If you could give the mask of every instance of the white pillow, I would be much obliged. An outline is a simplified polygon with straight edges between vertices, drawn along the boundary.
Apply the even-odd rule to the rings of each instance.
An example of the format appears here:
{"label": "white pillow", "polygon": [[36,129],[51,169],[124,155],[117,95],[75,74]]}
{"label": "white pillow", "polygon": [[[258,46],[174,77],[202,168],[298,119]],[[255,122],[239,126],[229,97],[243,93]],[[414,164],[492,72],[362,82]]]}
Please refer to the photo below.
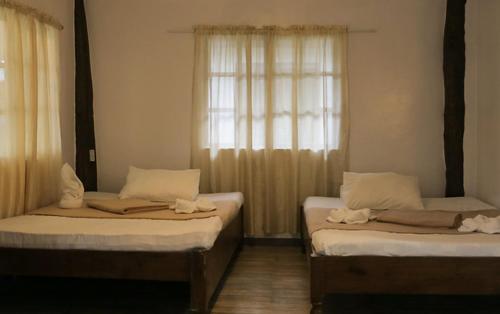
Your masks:
{"label": "white pillow", "polygon": [[390,172],[384,173],[362,173],[344,172],[343,186],[341,193],[341,197],[346,206],[352,209],[360,209],[364,208],[379,209],[424,209],[422,201],[417,177],[409,176],[405,176]]}
{"label": "white pillow", "polygon": [[155,201],[174,202],[178,198],[186,200],[194,200],[199,194],[200,169],[180,170],[151,169],[149,170],[136,168],[131,166],[127,177],[126,182],[119,195],[119,199],[132,198],[137,198]]}

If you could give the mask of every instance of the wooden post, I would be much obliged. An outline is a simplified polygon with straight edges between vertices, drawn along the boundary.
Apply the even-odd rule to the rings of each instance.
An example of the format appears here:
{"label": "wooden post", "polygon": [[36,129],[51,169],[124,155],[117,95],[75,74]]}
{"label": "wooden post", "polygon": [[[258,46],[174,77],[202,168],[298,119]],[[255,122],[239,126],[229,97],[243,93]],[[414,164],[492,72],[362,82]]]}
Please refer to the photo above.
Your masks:
{"label": "wooden post", "polygon": [[83,183],[86,191],[97,191],[97,174],[96,151],[94,128],[93,103],[93,95],[92,80],[88,36],[84,0],[74,0],[74,21],[75,43],[75,119],[76,173]]}
{"label": "wooden post", "polygon": [[447,0],[446,18],[444,36],[443,59],[444,85],[445,94],[444,123],[444,149],[446,168],[446,196],[451,197],[464,196],[464,182],[463,165],[464,161],[463,144],[465,111],[464,88],[465,66],[465,14],[466,0]]}
{"label": "wooden post", "polygon": [[209,305],[210,297],[207,290],[207,271],[206,267],[207,263],[207,255],[206,251],[202,250],[192,251],[191,258],[191,271],[190,288],[191,292],[190,299],[190,309],[189,313],[204,314],[209,314]]}
{"label": "wooden post", "polygon": [[325,296],[324,282],[323,280],[325,273],[323,261],[324,261],[324,257],[310,257],[310,297],[311,307],[310,314],[323,314],[323,300]]}

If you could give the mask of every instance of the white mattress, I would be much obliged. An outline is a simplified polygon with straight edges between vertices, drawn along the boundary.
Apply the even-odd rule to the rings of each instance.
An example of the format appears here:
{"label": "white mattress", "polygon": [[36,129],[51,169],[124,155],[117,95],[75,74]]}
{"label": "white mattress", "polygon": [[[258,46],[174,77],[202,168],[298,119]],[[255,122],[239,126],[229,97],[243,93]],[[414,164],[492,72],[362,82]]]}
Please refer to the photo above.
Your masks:
{"label": "white mattress", "polygon": [[[65,217],[26,215],[0,220],[0,247],[51,249],[72,249],[122,251],[182,251],[197,248],[208,249],[212,247],[223,226],[220,217],[212,217],[203,219],[183,220],[112,219],[70,218]],[[240,193],[219,193],[217,194],[201,194],[214,200],[234,200],[241,207],[244,196]],[[115,198],[117,194],[107,193],[86,193],[86,198]]]}
{"label": "white mattress", "polygon": [[[500,257],[500,234],[490,235],[477,233],[460,235],[426,234],[405,234],[374,231],[359,231],[327,229],[315,232],[312,236],[312,244],[317,255],[338,256],[355,256],[366,255],[389,256],[433,256]],[[440,209],[470,210],[491,208],[490,205],[471,198],[459,198],[443,199],[424,199],[424,205],[426,209],[439,209],[433,207],[438,205]],[[305,212],[314,208],[327,208],[346,207],[339,198],[315,197],[308,197],[304,204]]]}

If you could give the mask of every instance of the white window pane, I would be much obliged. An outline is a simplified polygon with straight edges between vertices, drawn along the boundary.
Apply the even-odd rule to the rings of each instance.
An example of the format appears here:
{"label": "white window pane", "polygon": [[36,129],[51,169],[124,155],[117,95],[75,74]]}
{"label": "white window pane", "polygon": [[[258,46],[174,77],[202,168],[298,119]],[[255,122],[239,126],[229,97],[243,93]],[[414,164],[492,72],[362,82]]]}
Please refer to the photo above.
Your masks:
{"label": "white window pane", "polygon": [[274,79],[273,102],[273,148],[288,149],[292,147],[292,123],[291,119],[292,103],[292,78],[288,77],[278,77]]}
{"label": "white window pane", "polygon": [[220,112],[218,113],[212,113],[211,117],[210,126],[210,132],[211,136],[210,140],[212,144],[216,147],[223,148],[230,148],[234,147],[234,136],[235,132],[234,127],[234,114],[231,112]]}
{"label": "white window pane", "polygon": [[265,100],[266,96],[265,89],[265,82],[264,78],[254,78],[252,81],[252,103],[253,101],[252,111],[253,117],[263,117],[265,113]]}
{"label": "white window pane", "polygon": [[265,81],[263,77],[259,77],[252,80],[252,99],[253,103],[252,110],[252,148],[257,150],[258,149],[263,149],[265,146],[265,97],[266,97],[265,90]]}
{"label": "white window pane", "polygon": [[325,82],[322,77],[318,76],[308,76],[303,78],[298,81],[298,111],[299,115],[304,113],[321,114],[325,105],[324,93],[325,87]]}
{"label": "white window pane", "polygon": [[334,72],[334,68],[333,47],[333,39],[330,37],[326,37],[324,44],[325,45],[324,50],[325,55],[324,62],[324,68],[326,72]]}
{"label": "white window pane", "polygon": [[252,122],[252,148],[255,150],[264,149],[265,147],[265,122],[264,118],[254,118]]}
{"label": "white window pane", "polygon": [[265,72],[265,42],[263,36],[258,35],[254,35],[252,38],[252,74],[255,76],[263,76]]}
{"label": "white window pane", "polygon": [[336,115],[328,115],[327,122],[327,138],[325,142],[327,144],[327,148],[331,150],[337,149],[339,148],[340,138],[340,116]]}
{"label": "white window pane", "polygon": [[226,109],[234,109],[235,93],[235,79],[232,77],[219,77],[211,79],[210,105],[209,103],[211,109],[223,108]]}
{"label": "white window pane", "polygon": [[306,73],[318,73],[322,71],[323,52],[321,48],[321,41],[316,37],[312,38],[303,38],[301,42],[302,46],[302,59],[301,61],[302,71]]}
{"label": "white window pane", "polygon": [[299,149],[310,149],[315,151],[320,150],[324,148],[324,129],[323,116],[319,115],[313,115],[309,114],[299,117],[298,123]]}
{"label": "white window pane", "polygon": [[292,73],[294,64],[295,52],[294,42],[291,36],[281,36],[279,37],[275,37],[275,44],[274,42],[275,47],[274,51],[275,57],[274,71],[278,74],[288,73]]}
{"label": "white window pane", "polygon": [[236,40],[231,40],[230,36],[224,35],[218,35],[212,37],[210,41],[211,69],[212,73],[233,73],[236,71],[236,67],[238,63],[237,42]]}
{"label": "white window pane", "polygon": [[275,117],[273,121],[273,148],[278,149],[290,149],[292,146],[292,137],[291,122],[291,118],[289,114],[282,114]]}
{"label": "white window pane", "polygon": [[234,105],[234,116],[238,119],[235,121],[234,132],[234,138],[238,140],[234,145],[235,148],[242,148],[247,147],[247,135],[247,121],[248,117],[247,98],[247,82],[246,78],[237,79],[237,101]]}
{"label": "white window pane", "polygon": [[328,79],[332,82],[328,84],[329,88],[329,99],[328,103],[331,104],[331,111],[334,113],[339,114],[341,111],[342,100],[344,96],[342,93],[341,79],[339,78],[330,78]]}
{"label": "white window pane", "polygon": [[302,38],[301,42],[302,50],[302,58],[301,62],[302,66],[302,72],[310,74],[315,73],[319,74],[333,71],[333,64],[332,43],[331,39],[327,36],[314,36],[312,37],[308,37]]}
{"label": "white window pane", "polygon": [[292,78],[288,77],[278,77],[274,79],[273,102],[273,111],[275,115],[283,113],[291,113],[292,99]]}
{"label": "white window pane", "polygon": [[209,128],[209,144],[217,146],[221,148],[229,148],[234,147],[235,129],[234,113],[235,99],[235,79],[232,77],[218,77],[211,80],[211,88],[209,108],[210,119]]}

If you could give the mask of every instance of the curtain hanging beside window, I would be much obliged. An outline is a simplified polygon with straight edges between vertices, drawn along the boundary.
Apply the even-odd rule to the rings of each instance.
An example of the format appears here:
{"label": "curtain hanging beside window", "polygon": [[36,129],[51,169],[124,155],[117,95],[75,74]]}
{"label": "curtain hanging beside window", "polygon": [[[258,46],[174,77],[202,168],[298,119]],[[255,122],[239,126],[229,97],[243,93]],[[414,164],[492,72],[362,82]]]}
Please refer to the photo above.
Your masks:
{"label": "curtain hanging beside window", "polygon": [[348,136],[347,79],[347,28],[342,26],[296,26],[285,28],[271,26],[260,28],[245,26],[233,26],[221,27],[201,26],[195,28],[195,72],[193,94],[193,119],[192,166],[202,170],[201,191],[209,192],[243,191],[245,196],[246,232],[251,235],[262,236],[268,234],[296,234],[299,230],[299,208],[305,197],[313,195],[326,196],[338,195],[343,172],[345,168]]}
{"label": "curtain hanging beside window", "polygon": [[59,59],[58,30],[63,27],[54,19],[35,10],[9,1],[0,1],[0,218],[8,217],[22,214],[27,210],[51,203],[59,196],[59,174],[61,163],[61,140],[59,114]]}

